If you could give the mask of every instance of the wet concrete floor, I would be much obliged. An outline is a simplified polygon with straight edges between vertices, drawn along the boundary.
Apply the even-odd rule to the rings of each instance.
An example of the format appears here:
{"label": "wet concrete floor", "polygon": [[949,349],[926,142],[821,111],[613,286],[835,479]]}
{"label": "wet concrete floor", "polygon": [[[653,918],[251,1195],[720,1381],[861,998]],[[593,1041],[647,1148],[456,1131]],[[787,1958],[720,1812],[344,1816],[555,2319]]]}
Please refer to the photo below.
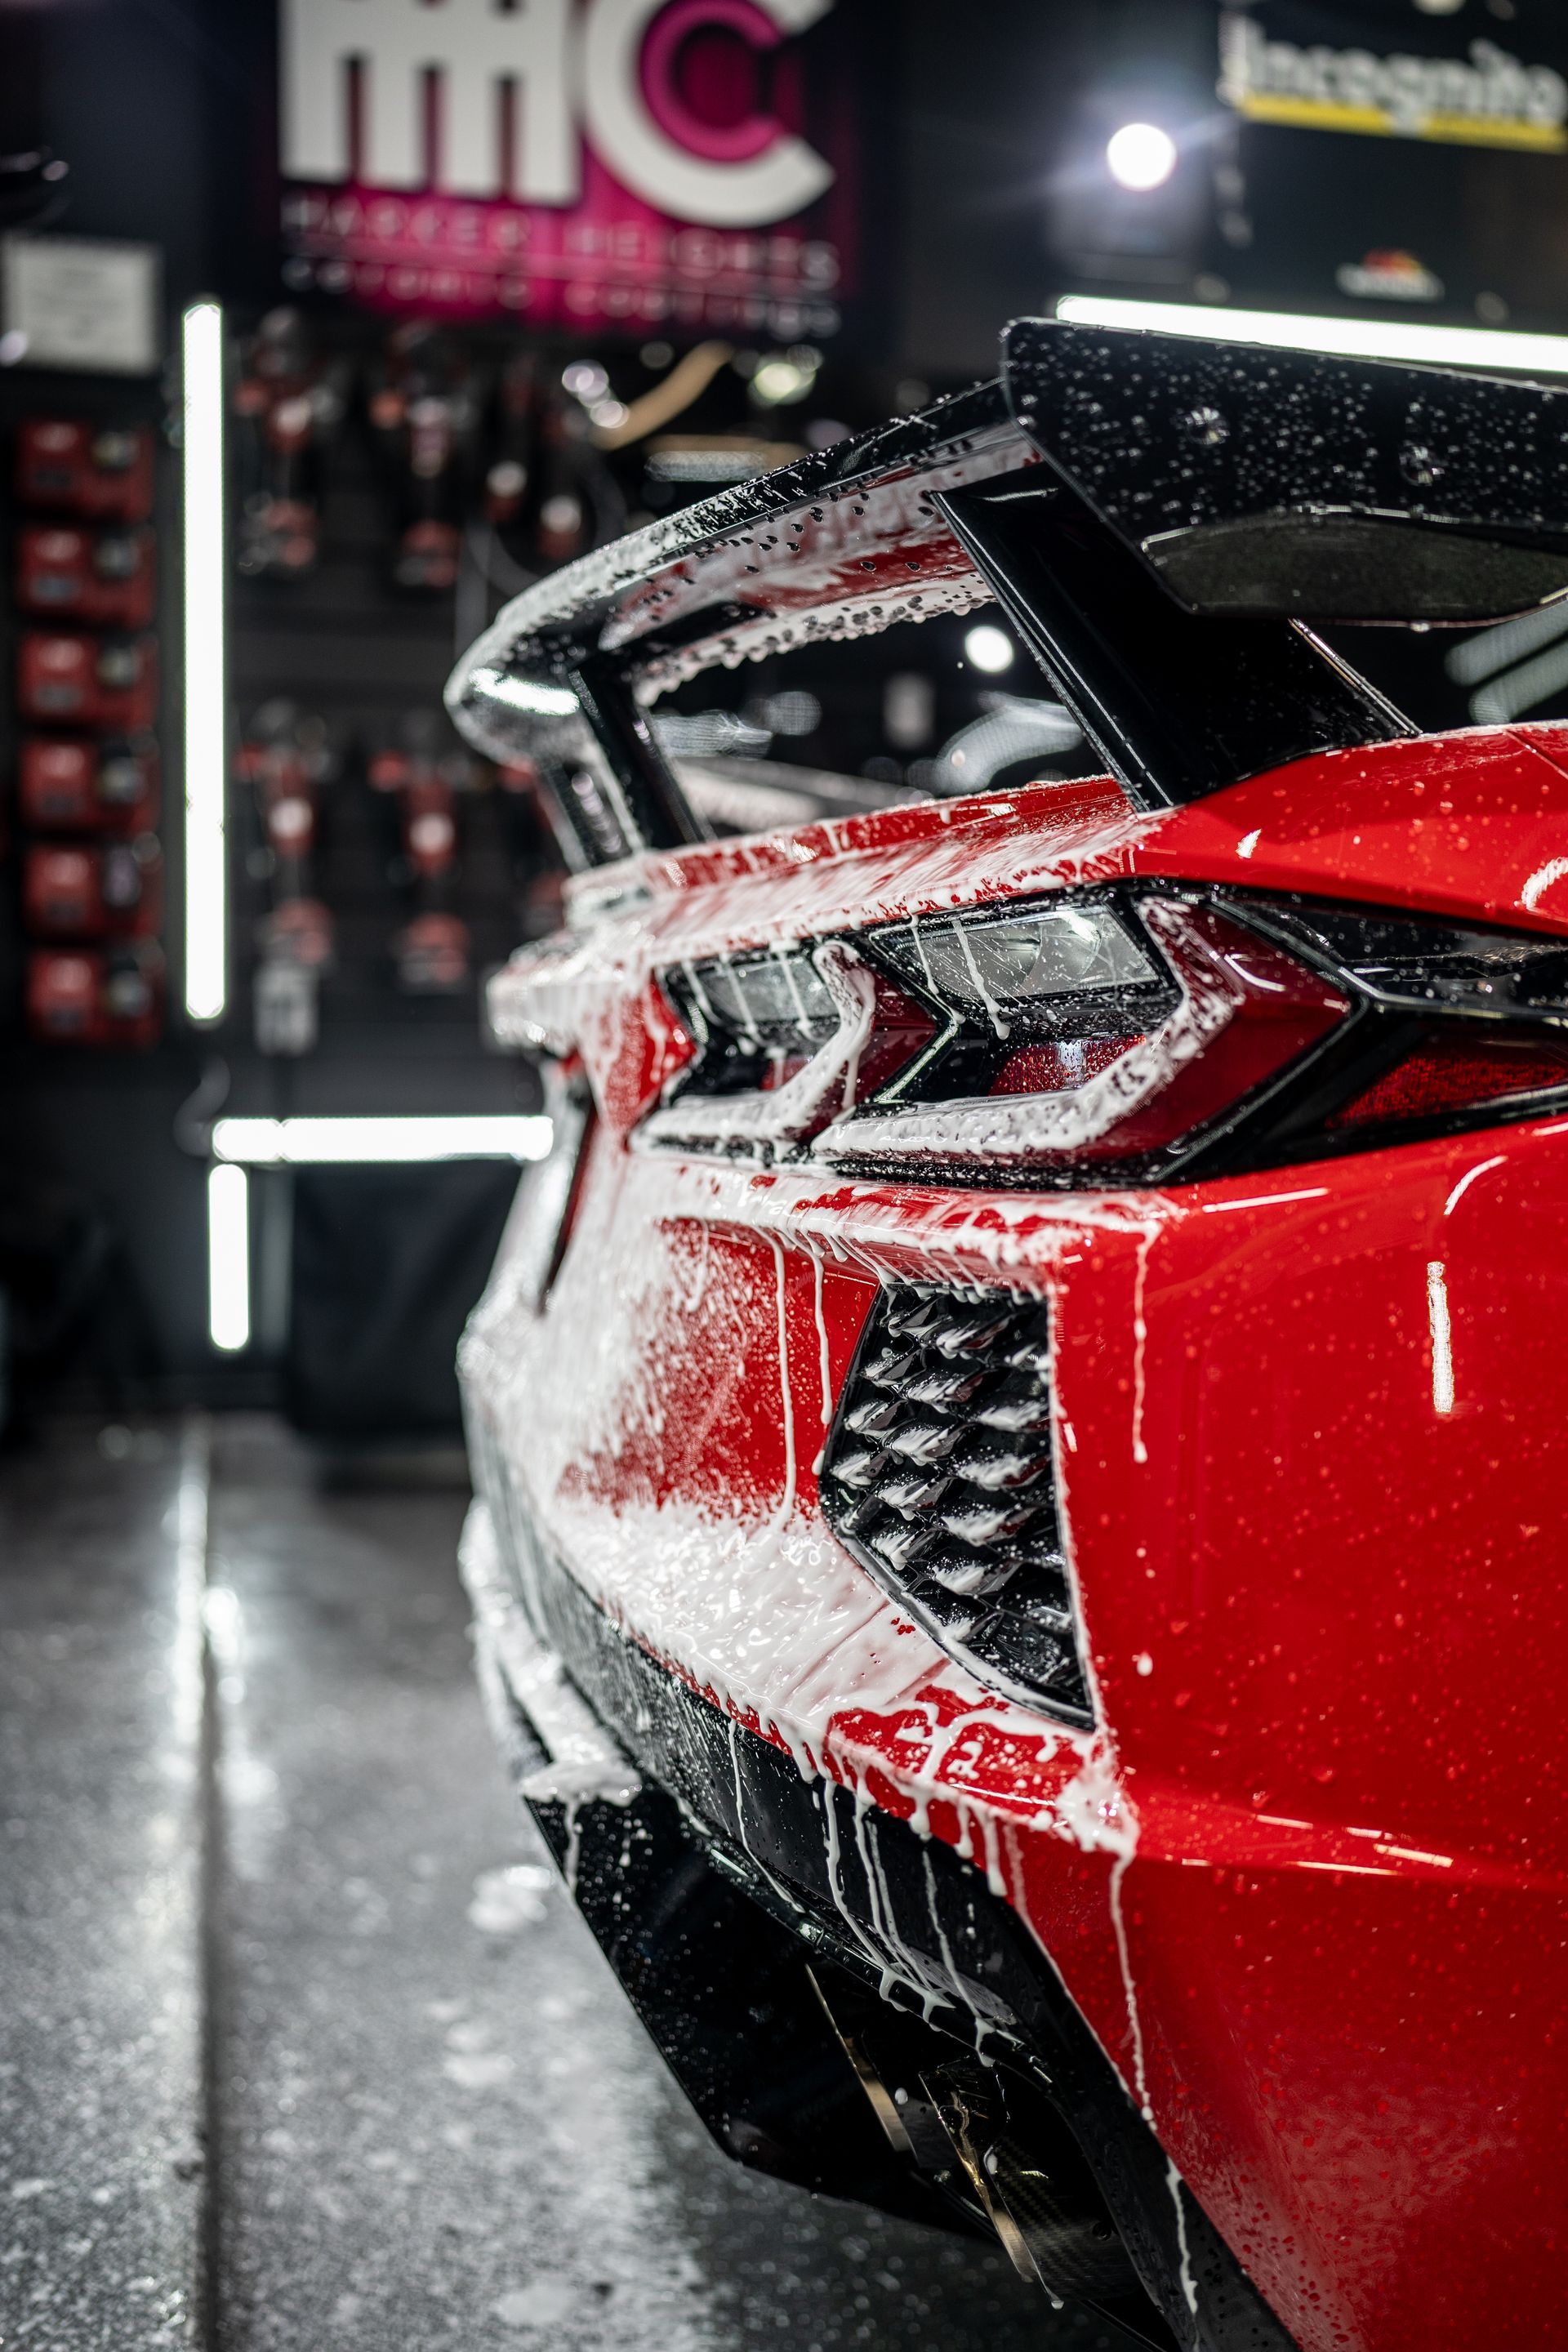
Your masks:
{"label": "wet concrete floor", "polygon": [[1089,2314],[1051,2312],[1000,2254],[743,2173],[715,2150],[666,2074],[503,1781],[475,1695],[454,1551],[466,1497],[453,1486],[343,1490],[277,1424],[255,1420],[57,1431],[0,1465],[0,2337],[5,2352],[130,2352],[173,2344],[237,2352],[396,2352],[548,2346],[552,2352],[1123,2352],[1129,2340]]}

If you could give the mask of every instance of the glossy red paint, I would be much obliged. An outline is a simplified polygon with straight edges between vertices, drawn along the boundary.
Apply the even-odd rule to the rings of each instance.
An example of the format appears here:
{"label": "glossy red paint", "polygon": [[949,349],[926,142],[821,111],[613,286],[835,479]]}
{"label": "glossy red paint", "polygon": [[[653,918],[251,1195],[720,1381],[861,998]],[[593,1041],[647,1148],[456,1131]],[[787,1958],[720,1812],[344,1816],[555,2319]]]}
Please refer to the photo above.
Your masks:
{"label": "glossy red paint", "polygon": [[[1562,2325],[1568,2095],[1568,1556],[1560,1496],[1568,1391],[1568,1119],[1552,1118],[1161,1192],[1034,1195],[879,1184],[637,1151],[631,1139],[677,1049],[652,974],[672,959],[1128,874],[1298,890],[1568,934],[1568,731],[1534,727],[1424,740],[1301,763],[1155,820],[1133,819],[1112,785],[1047,787],[645,861],[646,898],[513,964],[499,992],[504,1016],[582,1045],[603,1114],[565,1263],[542,1316],[493,1319],[468,1374],[536,1514],[574,1571],[640,1641],[718,1704],[983,1861],[1037,1935],[1193,2190],[1305,2352],[1454,2352],[1552,2340]],[[879,1275],[1007,1284],[1053,1300],[1060,1477],[1104,1732],[1093,1746],[973,1685],[870,1588],[822,1525],[812,1464]],[[523,1446],[509,1397],[540,1400]]]}

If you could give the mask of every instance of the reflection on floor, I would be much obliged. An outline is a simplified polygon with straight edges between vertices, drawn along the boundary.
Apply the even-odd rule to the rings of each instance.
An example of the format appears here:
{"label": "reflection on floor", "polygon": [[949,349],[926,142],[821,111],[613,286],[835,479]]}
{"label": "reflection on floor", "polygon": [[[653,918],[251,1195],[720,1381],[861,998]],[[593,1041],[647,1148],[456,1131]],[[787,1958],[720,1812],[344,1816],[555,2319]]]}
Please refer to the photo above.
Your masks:
{"label": "reflection on floor", "polygon": [[[0,2063],[0,2341],[36,2352],[116,2352],[197,2342],[245,2352],[426,2352],[431,2346],[548,2345],[553,2352],[1017,2352],[1121,2346],[1104,2322],[1048,2310],[996,2254],[744,2174],[721,2158],[685,2108],[507,1791],[479,1714],[453,1559],[464,1496],[419,1485],[347,1490],[273,1423],[238,1419],[202,1428],[61,1429],[0,1466],[0,1978],[7,2007]],[[208,1666],[205,1712],[199,1608],[205,1501]]]}

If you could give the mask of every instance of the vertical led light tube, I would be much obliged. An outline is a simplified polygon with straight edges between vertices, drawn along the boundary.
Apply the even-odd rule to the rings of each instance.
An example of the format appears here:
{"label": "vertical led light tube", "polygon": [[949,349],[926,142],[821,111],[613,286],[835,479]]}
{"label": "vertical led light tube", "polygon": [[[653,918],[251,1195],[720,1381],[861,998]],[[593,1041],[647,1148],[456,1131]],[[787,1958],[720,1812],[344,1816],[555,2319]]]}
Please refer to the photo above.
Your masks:
{"label": "vertical led light tube", "polygon": [[227,1354],[240,1351],[249,1344],[251,1321],[250,1291],[249,1181],[246,1169],[229,1163],[211,1167],[207,1179],[209,1333],[213,1345]]}
{"label": "vertical led light tube", "polygon": [[226,840],[227,747],[226,654],[225,393],[223,316],[217,302],[202,299],[184,310],[183,328],[184,823],[184,1003],[189,1020],[205,1025],[218,1021],[226,1011],[228,916]]}

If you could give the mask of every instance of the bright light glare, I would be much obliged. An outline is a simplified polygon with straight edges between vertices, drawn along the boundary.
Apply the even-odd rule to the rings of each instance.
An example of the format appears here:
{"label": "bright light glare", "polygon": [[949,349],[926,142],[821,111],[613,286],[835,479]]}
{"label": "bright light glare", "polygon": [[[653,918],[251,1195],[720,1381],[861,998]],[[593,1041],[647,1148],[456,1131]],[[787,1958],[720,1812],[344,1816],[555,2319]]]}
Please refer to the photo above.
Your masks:
{"label": "bright light glare", "polygon": [[219,1164],[208,1172],[208,1240],[209,1331],[214,1346],[227,1353],[245,1349],[250,1339],[250,1300],[248,1178],[243,1167]]}
{"label": "bright light glare", "polygon": [[470,682],[479,694],[531,717],[569,717],[580,709],[578,696],[571,689],[534,679],[514,677],[487,666],[475,671]]}
{"label": "bright light glare", "polygon": [[211,1024],[222,1018],[226,1003],[227,903],[226,813],[227,767],[225,600],[226,578],[223,321],[219,305],[205,299],[191,306],[184,315],[183,358],[184,790],[184,988],[186,1014],[194,1023]]}
{"label": "bright light glare", "polygon": [[1097,327],[1142,329],[1221,341],[1354,356],[1540,373],[1568,374],[1568,336],[1452,327],[1424,323],[1303,315],[1106,297],[1068,296],[1058,299],[1055,315],[1063,321]]}
{"label": "bright light glare", "polygon": [[415,1164],[449,1160],[490,1159],[531,1161],[546,1158],[551,1148],[552,1120],[542,1114],[395,1118],[303,1117],[283,1119],[234,1117],[218,1119],[213,1128],[212,1147],[218,1160],[255,1166],[395,1163]]}
{"label": "bright light glare", "polygon": [[964,655],[973,667],[990,675],[999,675],[1010,667],[1015,658],[1015,648],[1006,633],[995,625],[984,624],[972,628],[964,637]]}
{"label": "bright light glare", "polygon": [[815,382],[816,371],[786,356],[764,360],[756,369],[751,380],[751,389],[755,398],[768,404],[786,404],[804,397]]}
{"label": "bright light glare", "polygon": [[1150,192],[1164,184],[1171,178],[1178,160],[1178,150],[1169,133],[1155,124],[1141,121],[1124,124],[1112,134],[1106,147],[1106,161],[1112,176],[1121,186],[1132,192]]}

